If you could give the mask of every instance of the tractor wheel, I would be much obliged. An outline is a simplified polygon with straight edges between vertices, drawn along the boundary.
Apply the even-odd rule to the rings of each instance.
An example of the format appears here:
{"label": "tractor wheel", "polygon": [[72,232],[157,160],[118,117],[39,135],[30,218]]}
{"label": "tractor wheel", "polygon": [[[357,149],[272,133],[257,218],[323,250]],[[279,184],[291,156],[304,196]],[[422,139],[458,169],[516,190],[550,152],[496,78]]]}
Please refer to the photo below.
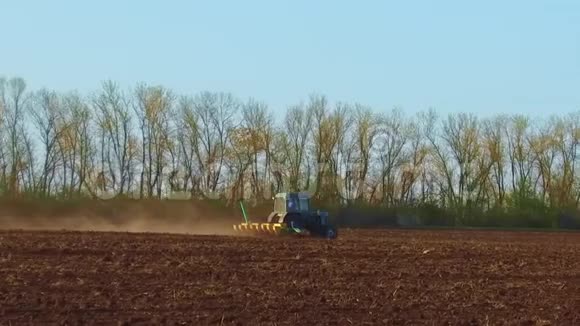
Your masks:
{"label": "tractor wheel", "polygon": [[301,217],[299,214],[291,213],[293,214],[289,214],[284,217],[284,222],[288,228],[291,233],[295,233],[296,231],[292,228],[296,228],[300,230],[304,227],[302,222],[303,222]]}
{"label": "tractor wheel", "polygon": [[338,234],[337,235],[337,230],[333,227],[332,226],[328,226],[326,229],[325,234],[324,236],[328,239],[334,239],[336,238]]}

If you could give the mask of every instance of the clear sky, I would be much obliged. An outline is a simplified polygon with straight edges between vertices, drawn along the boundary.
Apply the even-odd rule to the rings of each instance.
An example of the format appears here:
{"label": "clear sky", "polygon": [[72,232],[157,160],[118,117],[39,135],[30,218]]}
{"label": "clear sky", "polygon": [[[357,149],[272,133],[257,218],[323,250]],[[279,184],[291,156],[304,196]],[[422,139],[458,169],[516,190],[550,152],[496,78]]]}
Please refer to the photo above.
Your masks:
{"label": "clear sky", "polygon": [[547,0],[425,1],[253,0],[233,1],[128,1],[0,0],[2,35],[0,46],[0,77],[22,76],[33,90],[44,86],[58,90],[77,90],[81,92],[96,90],[103,79],[114,79],[124,87],[132,87],[136,83],[162,84],[178,92],[193,94],[202,90],[229,91],[243,99],[251,96],[268,103],[273,110],[284,110],[315,92],[325,94],[333,101],[357,101],[380,110],[389,110],[397,106],[411,113],[432,107],[441,112],[474,112],[482,116],[495,113],[526,113],[534,116],[580,110],[580,0]]}

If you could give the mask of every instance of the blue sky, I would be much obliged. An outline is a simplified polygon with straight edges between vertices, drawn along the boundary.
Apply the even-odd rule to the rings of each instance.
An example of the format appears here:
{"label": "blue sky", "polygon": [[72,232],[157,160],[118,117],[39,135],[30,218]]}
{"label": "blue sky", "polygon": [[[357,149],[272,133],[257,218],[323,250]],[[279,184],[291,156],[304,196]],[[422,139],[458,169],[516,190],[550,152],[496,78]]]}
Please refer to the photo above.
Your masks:
{"label": "blue sky", "polygon": [[124,87],[132,87],[136,83],[162,84],[178,92],[193,94],[201,90],[228,91],[243,99],[251,96],[268,103],[272,110],[284,110],[315,92],[327,95],[331,101],[357,101],[379,110],[389,110],[396,106],[411,114],[432,107],[441,112],[474,112],[481,116],[498,113],[524,113],[536,116],[580,110],[580,1],[489,0],[485,1],[302,1],[110,1],[53,1],[0,0],[0,12],[3,29],[0,51],[0,75],[24,77],[33,90],[44,86],[58,90],[77,90],[84,93],[98,89],[100,82],[106,79],[116,80]]}

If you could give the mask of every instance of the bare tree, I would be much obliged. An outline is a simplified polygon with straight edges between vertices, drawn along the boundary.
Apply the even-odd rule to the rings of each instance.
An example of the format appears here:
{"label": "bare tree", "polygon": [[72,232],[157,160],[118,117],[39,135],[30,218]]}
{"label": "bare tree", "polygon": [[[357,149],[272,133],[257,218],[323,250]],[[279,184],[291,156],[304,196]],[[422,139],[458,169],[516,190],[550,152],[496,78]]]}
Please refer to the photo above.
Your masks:
{"label": "bare tree", "polygon": [[46,89],[42,89],[34,94],[32,104],[30,107],[30,112],[34,125],[39,133],[39,137],[42,144],[43,154],[42,167],[40,177],[38,190],[41,196],[50,196],[51,192],[51,187],[55,177],[57,163],[59,158],[56,148],[58,136],[57,121],[61,107],[61,102],[60,98],[54,91],[50,91]]}
{"label": "bare tree", "polygon": [[132,134],[132,118],[130,114],[130,103],[127,95],[122,92],[117,84],[111,81],[105,81],[102,85],[102,90],[93,98],[93,104],[98,112],[97,116],[101,139],[101,169],[104,174],[106,170],[111,180],[111,187],[118,194],[122,195],[128,191],[130,168],[131,163],[130,156],[130,142]]}
{"label": "bare tree", "polygon": [[163,171],[167,164],[166,155],[173,144],[170,140],[172,129],[170,125],[171,120],[170,115],[172,106],[175,99],[174,95],[168,90],[161,86],[149,87],[145,85],[139,85],[136,90],[136,104],[134,107],[139,120],[139,127],[141,131],[141,156],[140,197],[144,196],[145,189],[148,197],[157,196],[159,199],[162,195]]}
{"label": "bare tree", "polygon": [[254,157],[253,152],[254,142],[252,130],[244,127],[230,129],[228,132],[229,134],[228,139],[229,143],[225,153],[225,161],[228,168],[232,186],[231,188],[230,203],[232,203],[238,199],[245,198],[245,177],[250,166],[252,165]]}
{"label": "bare tree", "polygon": [[7,176],[8,158],[8,154],[6,150],[7,145],[6,136],[5,130],[7,125],[6,114],[7,107],[6,90],[6,80],[4,77],[0,77],[0,193],[4,194],[7,189]]}
{"label": "bare tree", "polygon": [[529,131],[530,127],[529,118],[521,115],[515,115],[509,121],[506,129],[507,149],[510,167],[512,191],[516,195],[516,199],[519,201],[530,196],[533,187],[532,178],[534,159],[532,155],[532,149],[530,146],[530,138]]}
{"label": "bare tree", "polygon": [[[273,131],[273,117],[269,113],[266,104],[250,99],[242,108],[242,128],[248,133],[247,135],[250,147],[245,148],[252,155],[251,184],[255,197],[261,199],[264,197],[264,189],[270,169],[270,160],[271,146]],[[240,135],[235,135],[239,138],[231,144],[236,144],[240,143]],[[263,157],[263,168],[260,170],[260,158]],[[236,155],[236,160],[241,162],[239,155]]]}
{"label": "bare tree", "polygon": [[64,98],[65,114],[65,121],[66,129],[64,131],[63,136],[67,145],[70,165],[70,178],[67,188],[71,193],[75,193],[80,196],[82,191],[85,188],[89,174],[92,169],[92,159],[94,152],[93,143],[91,140],[91,121],[92,115],[89,107],[85,100],[75,93],[72,93]]}
{"label": "bare tree", "polygon": [[506,116],[500,116],[484,121],[482,130],[483,134],[483,144],[491,165],[491,169],[489,177],[491,182],[490,189],[493,193],[493,197],[494,205],[501,207],[505,206],[506,194],[505,168],[506,160],[506,142],[504,139],[508,120]]}
{"label": "bare tree", "polygon": [[[443,126],[443,133],[442,137],[445,143],[448,147],[458,169],[458,176],[457,191],[453,191],[455,194],[454,202],[457,206],[461,210],[467,203],[473,199],[472,196],[474,190],[473,179],[476,175],[476,168],[474,164],[480,154],[479,139],[479,130],[478,121],[475,116],[462,113],[455,115],[449,115]],[[455,185],[450,186],[455,187]]]}
{"label": "bare tree", "polygon": [[541,199],[546,202],[551,207],[556,207],[556,197],[553,179],[556,173],[555,169],[555,165],[557,158],[558,151],[557,138],[563,137],[564,129],[553,120],[550,123],[538,129],[536,134],[529,135],[528,140],[533,162],[535,163],[538,170],[538,180],[540,184],[541,192]]}
{"label": "bare tree", "polygon": [[201,154],[199,134],[200,136],[199,125],[199,119],[194,110],[194,99],[191,97],[183,97],[179,100],[177,113],[178,121],[176,124],[181,133],[181,137],[178,137],[180,149],[182,153],[181,157],[184,171],[183,189],[190,188],[192,194],[200,195],[200,183],[203,173],[201,167],[196,159],[196,154]]}
{"label": "bare tree", "polygon": [[314,197],[321,199],[321,198],[328,199],[333,195],[334,189],[332,189],[335,176],[332,166],[333,165],[332,158],[335,147],[339,139],[339,132],[342,130],[336,130],[335,127],[340,127],[339,122],[336,118],[330,111],[328,107],[326,96],[312,94],[307,109],[308,114],[313,116],[313,157],[315,160],[316,169],[315,182],[315,190]]}
{"label": "bare tree", "polygon": [[[423,128],[424,126],[418,121],[408,121],[402,135],[406,135],[407,139],[406,143],[408,147],[407,151],[403,153],[403,167],[401,171],[401,183],[400,202],[409,205],[416,201],[415,194],[415,189],[417,181],[420,177],[425,181],[428,173],[427,161],[429,153],[428,145],[424,141],[425,130]],[[425,202],[425,185],[422,183],[421,192],[421,200]],[[392,144],[399,144],[403,141],[396,141],[396,138],[393,138]]]}
{"label": "bare tree", "polygon": [[289,171],[290,171],[288,162],[289,150],[287,146],[289,143],[288,136],[285,131],[278,130],[274,130],[271,143],[269,156],[270,158],[270,172],[274,178],[275,184],[272,188],[275,193],[283,191],[290,175]]}
{"label": "bare tree", "polygon": [[552,134],[554,138],[554,146],[558,153],[558,159],[557,166],[553,173],[552,180],[552,190],[554,194],[554,200],[558,207],[571,207],[577,204],[579,196],[575,187],[577,158],[580,138],[580,113],[573,113],[563,117],[554,117],[551,122],[553,123],[554,129]]}
{"label": "bare tree", "polygon": [[[410,137],[410,130],[400,110],[394,109],[389,115],[385,115],[381,120],[380,128],[380,132],[378,136],[379,156],[381,174],[381,191],[383,195],[383,201],[391,205],[396,204],[394,187],[395,181],[395,173],[396,169],[402,166],[406,162],[408,162],[408,158],[405,157],[404,148]],[[402,188],[399,196],[403,196],[404,191]],[[410,184],[405,184],[405,187],[410,187]]]}
{"label": "bare tree", "polygon": [[[353,106],[347,103],[338,103],[329,119],[329,123],[325,126],[328,130],[325,132],[333,136],[327,137],[331,140],[327,146],[331,152],[330,165],[331,171],[328,172],[330,181],[332,182],[329,186],[329,190],[332,194],[333,199],[341,197],[348,200],[352,199],[354,192],[353,178],[346,178],[346,174],[350,175],[352,174],[346,171],[351,171],[355,153],[355,143],[354,116],[354,110]],[[340,183],[340,177],[344,174],[345,176],[344,180]]]}
{"label": "bare tree", "polygon": [[298,191],[308,187],[309,172],[306,172],[305,183],[303,186],[300,181],[303,173],[303,165],[305,164],[307,156],[307,146],[310,137],[313,120],[311,115],[305,110],[303,104],[291,107],[287,112],[284,124],[286,130],[280,139],[283,143],[279,145],[284,152],[284,159],[288,164],[289,187],[291,191]]}
{"label": "bare tree", "polygon": [[16,77],[9,80],[0,82],[0,100],[1,102],[0,107],[3,114],[6,133],[5,145],[7,150],[3,155],[4,165],[2,173],[9,194],[16,195],[20,189],[19,180],[23,171],[22,169],[25,164],[24,159],[24,154],[26,151],[26,147],[24,143],[24,128],[23,123],[24,113],[26,83],[22,78]]}
{"label": "bare tree", "polygon": [[362,200],[364,197],[366,189],[366,180],[369,170],[372,158],[371,156],[373,147],[375,146],[376,138],[379,132],[379,119],[376,114],[374,114],[370,108],[356,103],[355,108],[355,125],[358,155],[357,160],[359,163],[359,167],[357,175],[358,179],[357,200]]}
{"label": "bare tree", "polygon": [[215,192],[219,184],[224,164],[226,150],[229,139],[229,130],[238,126],[235,118],[240,106],[239,102],[231,93],[219,93],[203,92],[195,97],[194,108],[199,124],[198,135],[201,146],[196,154],[200,166],[205,173],[204,180],[204,190],[211,192]]}

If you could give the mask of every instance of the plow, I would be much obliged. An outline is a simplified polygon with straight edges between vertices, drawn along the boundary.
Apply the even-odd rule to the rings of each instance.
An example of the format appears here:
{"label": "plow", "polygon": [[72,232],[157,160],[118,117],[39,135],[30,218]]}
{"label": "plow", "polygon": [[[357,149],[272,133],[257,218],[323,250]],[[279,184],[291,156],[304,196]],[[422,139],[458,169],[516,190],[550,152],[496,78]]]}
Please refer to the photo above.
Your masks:
{"label": "plow", "polygon": [[243,234],[298,235],[320,237],[329,239],[333,239],[337,237],[337,231],[335,227],[329,224],[328,217],[328,213],[318,210],[311,210],[310,205],[310,195],[305,192],[299,192],[297,193],[278,193],[274,198],[274,208],[267,218],[265,222],[251,222],[241,200],[240,205],[244,219],[243,223],[233,225],[234,230]]}

